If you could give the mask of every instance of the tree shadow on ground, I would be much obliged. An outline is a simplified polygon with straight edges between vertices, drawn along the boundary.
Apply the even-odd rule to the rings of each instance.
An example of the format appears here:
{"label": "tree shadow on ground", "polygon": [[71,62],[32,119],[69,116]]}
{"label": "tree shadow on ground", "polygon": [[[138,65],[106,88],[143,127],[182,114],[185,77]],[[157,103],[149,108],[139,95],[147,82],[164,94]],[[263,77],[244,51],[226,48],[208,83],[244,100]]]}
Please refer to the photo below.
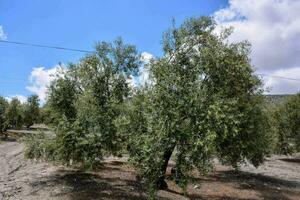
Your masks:
{"label": "tree shadow on ground", "polygon": [[3,142],[1,141],[6,142],[16,142],[17,141],[16,138],[11,137],[7,136],[9,137],[1,136],[0,137],[0,142]]}
{"label": "tree shadow on ground", "polygon": [[[202,179],[200,178],[196,181],[200,183],[200,184],[204,182],[219,182],[222,184],[228,184],[234,185],[235,188],[239,190],[253,190],[257,192],[262,199],[289,199],[288,196],[300,197],[300,182],[289,181],[254,173],[230,170],[228,171],[222,171],[208,177],[208,179]],[[194,195],[187,195],[191,199],[229,199],[231,200],[248,199],[244,197],[238,198],[219,196],[214,196]]]}
{"label": "tree shadow on ground", "polygon": [[118,183],[121,181],[117,178],[104,178],[100,176],[93,174],[77,171],[60,171],[61,175],[55,175],[50,177],[46,180],[33,182],[31,186],[37,189],[31,194],[33,194],[46,187],[56,187],[60,188],[58,192],[50,194],[54,197],[65,196],[73,200],[96,199],[137,199],[146,199],[145,193],[141,192],[139,186],[135,182],[126,180],[122,180],[122,183]]}
{"label": "tree shadow on ground", "polygon": [[[50,175],[44,179],[31,183],[33,190],[32,195],[41,191],[50,190],[51,198],[56,199],[70,199],[74,200],[93,199],[110,199],[114,200],[121,199],[133,200],[138,199],[140,200],[147,199],[147,192],[140,182],[136,180],[134,170],[130,168],[125,167],[126,162],[112,161],[103,165],[99,171],[95,172],[87,172],[69,169],[59,170],[54,174]],[[225,199],[230,200],[249,200],[254,196],[243,196],[245,191],[254,191],[260,199],[286,199],[290,196],[297,198],[300,194],[300,182],[288,181],[276,178],[253,173],[229,170],[227,171],[218,171],[211,175],[206,177],[196,177],[194,181],[200,185],[200,189],[190,189],[184,197],[183,193],[172,187],[166,190],[156,198],[163,199],[182,199],[186,198],[204,200],[212,199],[217,200]],[[215,193],[211,193],[201,190],[201,185],[205,185],[210,187],[214,187]],[[234,192],[232,193],[226,191],[221,192],[219,187],[224,185]]]}
{"label": "tree shadow on ground", "polygon": [[279,159],[282,161],[295,163],[299,163],[300,165],[300,158],[281,158],[283,159]]}
{"label": "tree shadow on ground", "polygon": [[[147,199],[147,195],[146,191],[138,181],[132,179],[132,177],[127,179],[124,177],[117,177],[116,173],[125,173],[121,169],[113,166],[123,165],[123,162],[113,162],[112,164],[106,167],[105,165],[101,168],[101,172],[87,172],[76,170],[60,170],[53,175],[47,177],[46,180],[42,180],[31,183],[32,188],[36,188],[32,191],[31,195],[35,195],[37,193],[41,190],[47,190],[52,187],[51,197],[55,198],[63,197],[63,199],[66,197],[73,200],[100,199],[109,199],[116,200],[120,199],[135,200],[142,200]],[[103,175],[103,173],[112,173],[112,176],[107,175]]]}

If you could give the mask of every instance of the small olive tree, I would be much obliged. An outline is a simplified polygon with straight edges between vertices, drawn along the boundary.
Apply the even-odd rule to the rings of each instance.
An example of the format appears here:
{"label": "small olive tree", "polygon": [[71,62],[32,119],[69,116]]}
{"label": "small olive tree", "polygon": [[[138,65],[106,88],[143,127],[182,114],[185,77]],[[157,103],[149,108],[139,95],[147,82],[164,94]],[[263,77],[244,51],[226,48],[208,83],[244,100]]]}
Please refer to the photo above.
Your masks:
{"label": "small olive tree", "polygon": [[54,76],[54,79],[49,86],[49,90],[47,98],[47,102],[45,103],[44,108],[49,115],[48,118],[49,123],[57,126],[61,119],[65,119],[71,122],[75,120],[76,116],[76,112],[75,103],[77,99],[77,96],[79,92],[76,86],[76,81],[73,76],[74,65],[70,64],[69,68],[65,69],[61,66],[58,71]]}
{"label": "small olive tree", "polygon": [[[0,97],[0,132],[1,134],[6,132],[6,131],[8,127],[8,125],[6,119],[6,115],[7,109],[9,105],[9,103],[4,99],[6,98]],[[6,133],[5,136],[6,137],[7,137]]]}
{"label": "small olive tree", "polygon": [[28,128],[38,121],[39,119],[40,114],[39,107],[39,97],[37,95],[33,95],[29,97],[28,97],[27,101],[24,105],[24,125]]}
{"label": "small olive tree", "polygon": [[6,112],[6,121],[7,125],[11,128],[16,128],[18,129],[22,127],[23,123],[24,111],[23,107],[21,103],[17,98],[13,98],[9,104],[9,105]]}
{"label": "small olive tree", "polygon": [[104,152],[117,153],[120,147],[122,146],[113,121],[118,117],[125,100],[131,93],[127,81],[132,75],[136,74],[140,65],[140,57],[135,47],[124,43],[120,38],[112,43],[103,42],[96,44],[96,53],[88,55],[80,60],[78,64],[72,64],[66,69],[61,72],[50,85],[47,105],[54,113],[57,122],[56,127],[56,137],[53,141],[54,145],[49,145],[57,150],[54,151],[56,159],[67,163],[70,161],[75,164],[81,164],[88,167],[92,167],[97,166],[100,162]]}
{"label": "small olive tree", "polygon": [[211,168],[211,159],[217,155],[222,161],[235,167],[247,159],[256,166],[263,162],[264,157],[268,152],[268,131],[269,124],[263,109],[263,100],[260,89],[261,81],[253,73],[249,58],[250,47],[247,42],[229,43],[227,39],[231,31],[226,29],[220,36],[215,34],[215,23],[210,17],[190,18],[178,28],[174,27],[165,33],[163,41],[164,56],[150,63],[150,71],[152,79],[150,86],[142,89],[132,98],[124,112],[115,122],[120,133],[127,134],[130,158],[152,189],[163,188],[167,186],[164,180],[168,162],[173,154],[176,165],[173,171],[173,176],[178,184],[185,187],[192,169],[198,169],[204,173]]}

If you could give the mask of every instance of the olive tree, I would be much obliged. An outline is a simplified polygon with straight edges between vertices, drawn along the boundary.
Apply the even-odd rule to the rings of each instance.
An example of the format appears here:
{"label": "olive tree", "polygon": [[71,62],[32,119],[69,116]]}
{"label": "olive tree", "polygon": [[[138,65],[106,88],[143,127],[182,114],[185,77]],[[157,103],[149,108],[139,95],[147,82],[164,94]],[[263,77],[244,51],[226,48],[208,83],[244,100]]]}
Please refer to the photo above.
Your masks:
{"label": "olive tree", "polygon": [[254,74],[249,58],[250,47],[247,42],[229,43],[227,39],[232,30],[225,30],[220,34],[215,34],[215,22],[209,17],[189,18],[178,28],[174,27],[165,33],[163,39],[164,56],[150,63],[150,77],[152,77],[152,85],[141,89],[128,103],[127,109],[124,110],[124,114],[115,121],[120,134],[128,134],[128,148],[131,160],[152,189],[163,188],[167,186],[164,180],[169,160],[173,154],[176,167],[172,170],[174,178],[178,184],[185,187],[192,169],[196,168],[202,172],[209,170],[212,165],[212,158],[216,156],[222,161],[235,167],[247,159],[256,166],[263,162],[263,158],[268,152],[268,124],[262,104],[263,100],[260,89],[261,81]]}
{"label": "olive tree", "polygon": [[75,102],[77,98],[78,91],[76,87],[76,83],[72,71],[75,65],[70,64],[68,71],[61,66],[55,75],[54,74],[54,79],[51,83],[48,89],[49,89],[46,105],[45,103],[44,108],[48,110],[49,118],[52,118],[52,120],[49,120],[51,124],[57,125],[59,121],[63,118],[69,121],[74,121],[76,117],[76,113]]}
{"label": "olive tree", "polygon": [[[8,103],[5,99],[6,98],[0,97],[0,133],[5,133],[5,132],[7,129],[8,128],[6,118],[6,112],[9,104]],[[5,136],[7,137],[6,133]]]}
{"label": "olive tree", "polygon": [[130,89],[127,81],[132,75],[136,74],[140,65],[140,58],[135,47],[124,43],[121,39],[117,39],[114,43],[101,42],[96,45],[96,53],[88,55],[81,59],[79,63],[71,65],[51,83],[48,99],[49,107],[57,113],[58,123],[56,131],[55,145],[57,159],[66,162],[72,161],[75,164],[83,164],[84,166],[91,167],[97,166],[100,162],[104,152],[117,153],[121,143],[117,133],[116,128],[113,122],[118,116],[125,100],[130,94]]}
{"label": "olive tree", "polygon": [[39,119],[40,112],[39,109],[39,97],[37,95],[33,95],[29,97],[28,97],[27,101],[24,105],[24,125],[28,128],[38,121]]}
{"label": "olive tree", "polygon": [[6,112],[6,121],[9,127],[12,128],[16,128],[18,129],[22,127],[23,123],[24,110],[22,105],[20,101],[16,98],[13,98],[9,104],[9,105]]}
{"label": "olive tree", "polygon": [[279,107],[275,113],[275,119],[277,120],[278,136],[279,136],[278,143],[278,148],[280,153],[289,154],[295,151],[300,151],[300,93],[297,94],[288,98],[283,104],[279,105]]}

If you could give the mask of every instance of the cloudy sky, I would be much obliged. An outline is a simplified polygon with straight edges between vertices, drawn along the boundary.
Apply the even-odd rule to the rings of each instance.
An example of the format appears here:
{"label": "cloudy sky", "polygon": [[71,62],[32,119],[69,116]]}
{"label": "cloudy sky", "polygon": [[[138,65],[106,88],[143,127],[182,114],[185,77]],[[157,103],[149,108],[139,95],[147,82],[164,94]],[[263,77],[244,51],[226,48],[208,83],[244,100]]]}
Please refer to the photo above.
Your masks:
{"label": "cloudy sky", "polygon": [[[161,35],[170,25],[173,17],[179,25],[186,17],[205,15],[213,16],[218,23],[218,28],[229,26],[234,27],[234,32],[230,39],[232,41],[248,40],[252,45],[251,59],[257,73],[267,75],[263,77],[266,87],[271,94],[281,94],[294,93],[300,91],[300,81],[281,78],[286,77],[293,79],[300,79],[300,0],[216,0],[212,1],[198,0],[191,0],[187,1],[173,0],[162,1],[156,0],[149,1],[131,0],[95,1],[89,0],[80,2],[71,0],[33,1],[0,0],[0,36],[1,40],[24,42],[91,50],[96,41],[110,41],[119,36],[123,37],[126,42],[136,44],[145,61],[153,56],[157,57],[161,55]],[[85,54],[77,52],[72,52],[50,49],[44,49],[0,43],[0,95],[10,98],[17,95],[23,101],[29,94],[38,94],[41,99],[45,99],[48,85],[51,80],[51,76],[57,71],[59,62],[66,63],[78,61]],[[146,71],[135,81],[144,82],[147,78]]]}
{"label": "cloudy sky", "polygon": [[268,88],[270,93],[277,94],[294,93],[300,91],[300,81],[291,80],[280,78],[281,77],[288,77],[294,79],[300,79],[300,0],[231,0],[225,8],[215,11],[214,15],[220,26],[232,26],[235,30],[231,37],[232,41],[248,40],[252,45],[252,63],[255,67],[258,73],[268,75],[264,77],[265,83],[265,87]]}

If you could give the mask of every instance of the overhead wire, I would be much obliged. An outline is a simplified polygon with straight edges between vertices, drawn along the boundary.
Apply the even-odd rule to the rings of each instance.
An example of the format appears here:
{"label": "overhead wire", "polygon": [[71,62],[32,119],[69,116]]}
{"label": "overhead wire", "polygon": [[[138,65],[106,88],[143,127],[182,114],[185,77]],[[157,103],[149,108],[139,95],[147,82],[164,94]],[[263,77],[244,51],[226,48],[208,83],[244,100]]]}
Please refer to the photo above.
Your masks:
{"label": "overhead wire", "polygon": [[[58,46],[47,45],[34,43],[21,42],[13,41],[4,40],[0,40],[0,43],[4,43],[11,44],[27,46],[42,48],[46,48],[60,50],[71,51],[75,52],[88,53],[95,53],[95,51],[81,49]],[[265,74],[261,73],[257,73],[257,75],[270,77],[274,78],[290,80],[295,81],[299,81],[300,83],[300,79],[293,78],[281,76]]]}
{"label": "overhead wire", "polygon": [[95,51],[79,49],[63,47],[59,46],[55,46],[39,44],[29,43],[13,41],[1,40],[0,41],[1,43],[5,43],[18,45],[29,46],[41,48],[50,48],[52,49],[63,50],[76,52],[87,53],[95,53]]}
{"label": "overhead wire", "polygon": [[283,79],[295,81],[299,81],[300,83],[300,79],[298,79],[287,77],[274,75],[262,74],[258,73],[257,75],[265,76],[275,78]]}

